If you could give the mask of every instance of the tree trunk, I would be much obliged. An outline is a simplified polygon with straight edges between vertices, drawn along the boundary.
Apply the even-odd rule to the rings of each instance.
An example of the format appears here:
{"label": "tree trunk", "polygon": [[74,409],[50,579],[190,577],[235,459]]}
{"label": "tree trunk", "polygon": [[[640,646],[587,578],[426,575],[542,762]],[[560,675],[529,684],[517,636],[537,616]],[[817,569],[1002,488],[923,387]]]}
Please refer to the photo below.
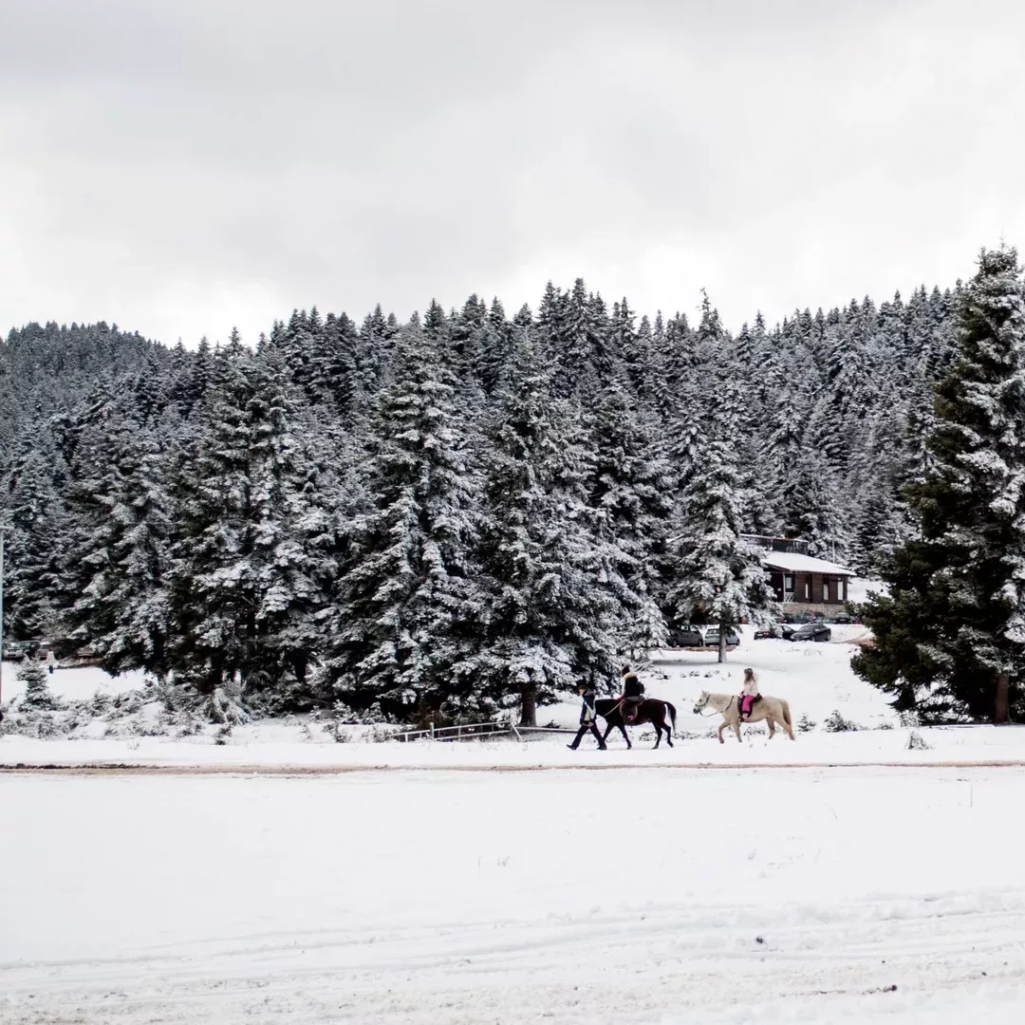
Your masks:
{"label": "tree trunk", "polygon": [[727,661],[727,628],[724,624],[720,624],[719,631],[719,642],[718,663],[724,663]]}
{"label": "tree trunk", "polygon": [[998,675],[996,682],[995,705],[993,722],[997,724],[1005,724],[1010,721],[1009,712],[1009,676],[1005,673]]}
{"label": "tree trunk", "polygon": [[519,725],[524,727],[528,726],[533,727],[537,725],[536,718],[536,705],[537,691],[535,683],[532,681],[523,685],[521,689],[521,716]]}

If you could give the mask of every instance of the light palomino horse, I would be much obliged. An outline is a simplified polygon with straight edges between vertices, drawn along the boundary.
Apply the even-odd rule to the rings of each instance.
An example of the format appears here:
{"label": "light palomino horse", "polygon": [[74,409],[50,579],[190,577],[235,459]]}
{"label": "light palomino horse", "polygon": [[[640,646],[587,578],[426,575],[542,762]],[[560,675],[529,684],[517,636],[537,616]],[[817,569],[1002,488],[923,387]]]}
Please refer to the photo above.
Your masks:
{"label": "light palomino horse", "polygon": [[[777,724],[784,730],[791,740],[795,739],[792,727],[792,721],[788,701],[762,694],[761,699],[752,706],[750,716],[745,722],[768,721],[769,739],[773,738]],[[695,703],[693,711],[698,715],[707,707],[721,713],[724,720],[718,729],[719,742],[724,744],[723,731],[731,726],[741,742],[739,700],[736,696],[702,691]]]}

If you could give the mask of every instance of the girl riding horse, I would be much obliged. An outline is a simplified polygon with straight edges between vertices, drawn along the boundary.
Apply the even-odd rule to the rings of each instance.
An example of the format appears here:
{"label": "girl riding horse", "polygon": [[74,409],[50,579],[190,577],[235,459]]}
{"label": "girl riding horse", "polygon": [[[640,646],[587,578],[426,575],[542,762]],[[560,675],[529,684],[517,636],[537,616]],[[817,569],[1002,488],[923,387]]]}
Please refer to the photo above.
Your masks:
{"label": "girl riding horse", "polygon": [[744,677],[740,698],[740,716],[742,721],[748,721],[753,705],[762,698],[758,689],[756,673],[750,668],[745,668]]}

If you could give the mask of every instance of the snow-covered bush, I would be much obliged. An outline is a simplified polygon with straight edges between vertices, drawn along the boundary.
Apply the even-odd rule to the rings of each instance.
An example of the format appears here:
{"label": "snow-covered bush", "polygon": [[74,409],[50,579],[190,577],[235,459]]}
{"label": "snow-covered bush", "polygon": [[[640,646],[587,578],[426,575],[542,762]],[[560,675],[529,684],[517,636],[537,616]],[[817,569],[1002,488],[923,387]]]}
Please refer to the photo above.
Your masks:
{"label": "snow-covered bush", "polygon": [[908,750],[928,750],[932,748],[917,730],[911,730],[908,740],[907,747]]}
{"label": "snow-covered bush", "polygon": [[835,710],[823,721],[823,729],[827,732],[833,733],[840,732],[848,732],[861,730],[863,728],[853,721],[845,719],[839,710]]}

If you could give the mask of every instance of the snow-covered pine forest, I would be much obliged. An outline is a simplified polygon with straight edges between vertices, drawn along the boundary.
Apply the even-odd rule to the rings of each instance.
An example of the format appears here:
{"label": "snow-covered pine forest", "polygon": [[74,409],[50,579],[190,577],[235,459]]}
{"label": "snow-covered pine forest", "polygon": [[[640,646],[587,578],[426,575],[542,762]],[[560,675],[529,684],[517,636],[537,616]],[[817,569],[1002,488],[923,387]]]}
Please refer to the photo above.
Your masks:
{"label": "snow-covered pine forest", "polygon": [[864,571],[908,531],[899,491],[923,472],[936,383],[952,361],[960,285],[794,316],[770,328],[760,316],[731,334],[707,297],[688,314],[641,316],[625,299],[609,305],[579,279],[568,291],[548,285],[537,307],[514,312],[475,296],[447,314],[436,302],[404,322],[378,308],[359,322],[344,313],[295,312],[250,347],[234,332],[225,343],[167,347],[105,325],[28,325],[0,342],[0,514],[9,523],[5,633],[13,638],[66,637],[90,642],[109,672],[143,668],[231,716],[335,706],[368,718],[455,719],[522,704],[528,721],[534,707],[586,674],[611,687],[623,657],[664,643],[668,625],[693,617],[704,563],[697,539],[721,529],[806,538],[815,553]]}

